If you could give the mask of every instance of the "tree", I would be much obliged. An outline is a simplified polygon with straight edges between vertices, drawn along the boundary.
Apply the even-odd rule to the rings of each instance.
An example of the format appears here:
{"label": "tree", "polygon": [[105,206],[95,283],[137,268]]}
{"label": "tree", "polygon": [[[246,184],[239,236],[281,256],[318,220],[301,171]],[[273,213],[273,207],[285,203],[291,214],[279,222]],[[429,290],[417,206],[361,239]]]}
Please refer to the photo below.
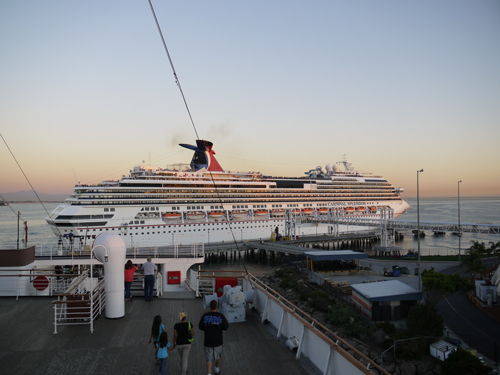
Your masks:
{"label": "tree", "polygon": [[492,254],[500,259],[500,241],[499,241],[496,243],[495,243],[491,241],[489,242],[490,246],[489,250],[490,250]]}
{"label": "tree", "polygon": [[483,365],[483,364],[478,358],[474,356],[459,347],[457,350],[450,354],[448,358],[444,362],[442,366],[442,373],[445,375],[471,375],[488,374],[492,370],[491,367]]}
{"label": "tree", "polygon": [[444,328],[444,321],[441,315],[440,316],[436,305],[431,301],[426,301],[424,304],[418,303],[410,309],[406,322],[408,330],[412,336],[442,336]]}
{"label": "tree", "polygon": [[473,241],[473,245],[466,251],[467,257],[464,257],[464,259],[461,263],[461,266],[465,266],[467,272],[471,272],[474,276],[474,279],[476,279],[478,274],[486,275],[486,271],[484,266],[482,262],[483,255],[487,252],[485,242]]}
{"label": "tree", "polygon": [[425,300],[433,303],[437,305],[438,302],[457,292],[465,292],[474,289],[474,287],[467,279],[459,277],[461,276],[457,274],[448,275],[441,273],[436,273],[434,268],[422,272],[422,282]]}

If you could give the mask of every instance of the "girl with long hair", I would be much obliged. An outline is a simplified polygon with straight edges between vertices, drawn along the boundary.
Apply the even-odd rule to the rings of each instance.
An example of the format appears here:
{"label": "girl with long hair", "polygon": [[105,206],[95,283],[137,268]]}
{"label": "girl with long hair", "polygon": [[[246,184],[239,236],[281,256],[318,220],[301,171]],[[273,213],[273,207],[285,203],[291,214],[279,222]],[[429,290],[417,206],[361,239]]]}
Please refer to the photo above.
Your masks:
{"label": "girl with long hair", "polygon": [[159,363],[158,356],[157,358],[158,347],[157,345],[160,339],[160,337],[162,333],[166,333],[165,328],[165,327],[162,323],[161,324],[162,320],[160,315],[156,315],[154,318],[148,343],[150,343],[153,339],[153,343],[155,352],[155,358],[157,363]]}

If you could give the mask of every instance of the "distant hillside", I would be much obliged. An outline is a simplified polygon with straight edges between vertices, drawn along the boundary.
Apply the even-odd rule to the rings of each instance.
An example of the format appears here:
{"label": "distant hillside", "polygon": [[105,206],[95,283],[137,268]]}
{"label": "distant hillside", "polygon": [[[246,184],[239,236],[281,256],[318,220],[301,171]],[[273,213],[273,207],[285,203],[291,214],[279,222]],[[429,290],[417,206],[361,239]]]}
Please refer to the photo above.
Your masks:
{"label": "distant hillside", "polygon": [[[2,195],[7,202],[24,202],[39,201],[33,191],[21,191],[17,192],[3,193]],[[39,197],[42,201],[63,202],[70,194],[49,194],[37,192]]]}

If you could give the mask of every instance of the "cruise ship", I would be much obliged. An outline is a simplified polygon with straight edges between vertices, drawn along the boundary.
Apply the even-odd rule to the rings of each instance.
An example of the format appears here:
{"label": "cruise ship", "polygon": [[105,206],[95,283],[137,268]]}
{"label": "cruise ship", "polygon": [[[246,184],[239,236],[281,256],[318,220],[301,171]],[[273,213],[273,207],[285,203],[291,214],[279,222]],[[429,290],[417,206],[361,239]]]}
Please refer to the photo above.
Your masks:
{"label": "cruise ship", "polygon": [[130,248],[145,246],[165,246],[197,242],[204,243],[269,239],[272,232],[285,233],[285,216],[294,220],[297,235],[329,233],[331,226],[313,221],[314,217],[347,216],[378,219],[381,207],[391,207],[396,218],[410,207],[401,197],[403,189],[395,187],[384,178],[355,171],[346,160],[324,169],[317,167],[308,171],[301,177],[283,177],[267,176],[257,172],[225,172],[216,159],[211,142],[197,139],[196,146],[185,144],[179,145],[195,151],[191,163],[163,168],[143,165],[134,167],[129,176],[124,176],[118,181],[107,181],[94,185],[75,185],[73,194],[49,214],[46,220],[55,234],[61,238],[78,238],[81,243],[90,244],[99,234],[110,231],[119,234]]}

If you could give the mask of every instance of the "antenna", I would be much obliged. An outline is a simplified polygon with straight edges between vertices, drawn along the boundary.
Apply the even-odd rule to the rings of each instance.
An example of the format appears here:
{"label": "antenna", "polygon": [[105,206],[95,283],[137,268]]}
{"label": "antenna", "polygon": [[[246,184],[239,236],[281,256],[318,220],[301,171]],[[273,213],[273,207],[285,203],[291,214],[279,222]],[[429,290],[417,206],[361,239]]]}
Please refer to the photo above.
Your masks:
{"label": "antenna", "polygon": [[78,185],[80,184],[80,182],[77,177],[76,173],[73,167],[72,168],[74,174],[75,180],[76,180]]}

